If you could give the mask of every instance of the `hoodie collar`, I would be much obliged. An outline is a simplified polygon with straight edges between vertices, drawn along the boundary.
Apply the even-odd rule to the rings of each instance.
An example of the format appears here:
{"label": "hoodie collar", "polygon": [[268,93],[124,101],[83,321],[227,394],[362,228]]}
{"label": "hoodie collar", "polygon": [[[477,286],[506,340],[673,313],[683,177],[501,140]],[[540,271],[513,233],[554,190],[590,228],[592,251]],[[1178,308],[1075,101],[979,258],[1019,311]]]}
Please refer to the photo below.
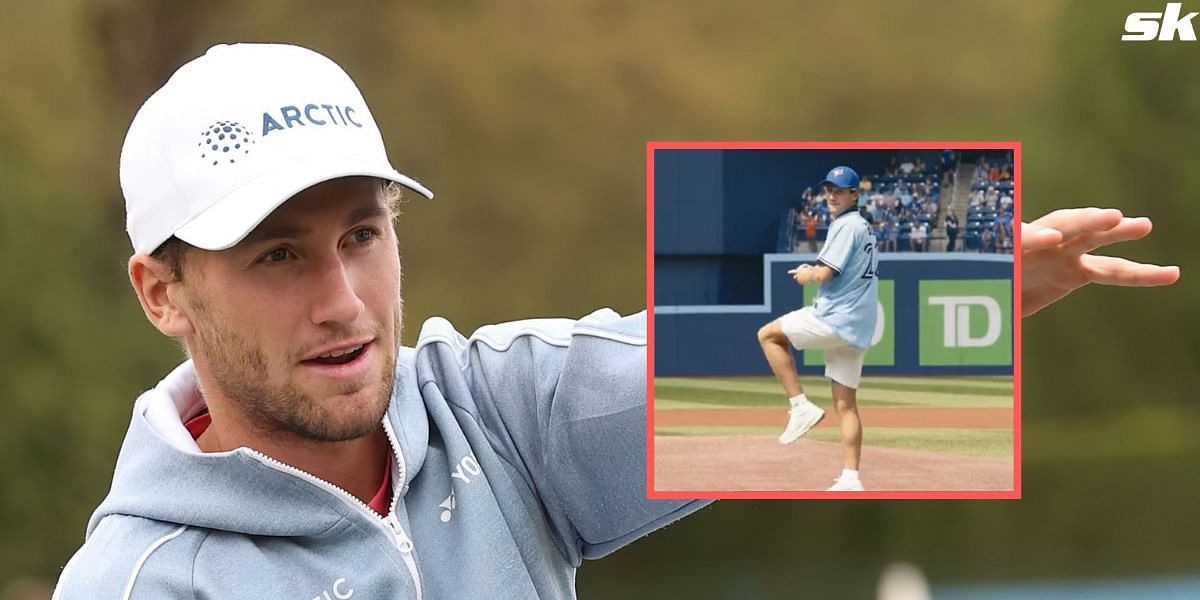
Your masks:
{"label": "hoodie collar", "polygon": [[[313,535],[327,530],[340,520],[359,511],[350,500],[321,485],[280,468],[279,463],[245,447],[226,452],[202,453],[183,424],[205,408],[191,360],[176,367],[154,388],[142,394],[136,402],[131,423],[119,455],[110,493],[93,515],[88,525],[89,536],[102,518],[118,513],[185,525],[256,535],[290,536]],[[397,497],[403,494],[423,463],[428,439],[428,419],[414,380],[412,349],[402,347],[398,353],[394,391],[385,418],[390,426],[394,468],[393,488]]]}

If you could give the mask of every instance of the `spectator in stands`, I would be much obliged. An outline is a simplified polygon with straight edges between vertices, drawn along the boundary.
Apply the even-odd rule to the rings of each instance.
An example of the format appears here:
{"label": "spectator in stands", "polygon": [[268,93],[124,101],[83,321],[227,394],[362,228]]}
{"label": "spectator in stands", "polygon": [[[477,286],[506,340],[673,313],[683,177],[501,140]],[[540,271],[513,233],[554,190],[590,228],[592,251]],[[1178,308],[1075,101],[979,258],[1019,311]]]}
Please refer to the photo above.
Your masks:
{"label": "spectator in stands", "polygon": [[926,166],[922,159],[919,156],[916,160],[914,167],[914,172],[920,174],[926,172]]}
{"label": "spectator in stands", "polygon": [[882,196],[878,194],[874,194],[867,199],[866,208],[871,217],[871,222],[879,222],[883,217],[883,208],[881,205]]}
{"label": "spectator in stands", "polygon": [[815,253],[817,252],[817,217],[812,212],[808,212],[805,217],[804,221],[806,238],[808,242],[808,247],[810,252]]}
{"label": "spectator in stands", "polygon": [[981,156],[973,172],[972,179],[972,185],[978,183],[982,183],[987,181],[989,166],[985,158]]}
{"label": "spectator in stands", "polygon": [[992,165],[988,172],[988,181],[992,182],[996,182],[1000,181],[1000,169],[996,165]]}
{"label": "spectator in stands", "polygon": [[885,175],[889,177],[896,177],[899,171],[899,167],[896,156],[892,156],[888,164],[885,168]]}
{"label": "spectator in stands", "polygon": [[913,197],[906,183],[900,186],[899,197],[901,206],[905,208],[909,207],[913,200]]}
{"label": "spectator in stands", "polygon": [[943,173],[954,170],[956,159],[956,154],[954,150],[950,149],[946,149],[941,152],[941,172]]}
{"label": "spectator in stands", "polygon": [[991,228],[993,234],[993,238],[995,246],[995,251],[999,253],[1004,251],[1006,243],[1006,232],[1001,218],[997,218],[994,222]]}
{"label": "spectator in stands", "polygon": [[888,221],[888,234],[886,250],[889,251],[894,252],[898,251],[898,239],[900,226],[899,221],[894,218]]}
{"label": "spectator in stands", "polygon": [[926,244],[927,236],[926,227],[923,222],[914,219],[910,223],[910,239],[913,251],[918,252],[922,252],[926,251]]}
{"label": "spectator in stands", "polygon": [[907,176],[914,172],[915,166],[911,159],[905,158],[903,162],[899,165],[899,169],[901,173],[905,176]]}
{"label": "spectator in stands", "polygon": [[1000,247],[1001,252],[1012,253],[1014,239],[1013,216],[1012,212],[1006,212],[996,219],[1000,227],[1002,236]]}
{"label": "spectator in stands", "polygon": [[869,178],[863,178],[860,183],[860,196],[868,196],[873,186],[873,184]]}
{"label": "spectator in stands", "polygon": [[990,253],[995,251],[994,240],[994,235],[993,228],[989,227],[984,227],[982,233],[982,239],[981,252]]}
{"label": "spectator in stands", "polygon": [[1012,179],[1012,174],[1010,171],[1010,167],[1006,163],[1001,170],[1000,175],[1000,181],[1008,181]]}
{"label": "spectator in stands", "polygon": [[887,237],[888,233],[887,228],[887,223],[881,220],[877,221],[873,229],[873,233],[876,241],[876,247],[877,251],[881,252],[885,251]]}
{"label": "spectator in stands", "polygon": [[814,203],[813,187],[806,187],[801,196],[801,208],[805,211],[811,210]]}
{"label": "spectator in stands", "polygon": [[956,250],[955,246],[959,230],[959,222],[952,206],[947,208],[947,214],[945,218],[945,228],[948,240],[947,252],[952,252]]}

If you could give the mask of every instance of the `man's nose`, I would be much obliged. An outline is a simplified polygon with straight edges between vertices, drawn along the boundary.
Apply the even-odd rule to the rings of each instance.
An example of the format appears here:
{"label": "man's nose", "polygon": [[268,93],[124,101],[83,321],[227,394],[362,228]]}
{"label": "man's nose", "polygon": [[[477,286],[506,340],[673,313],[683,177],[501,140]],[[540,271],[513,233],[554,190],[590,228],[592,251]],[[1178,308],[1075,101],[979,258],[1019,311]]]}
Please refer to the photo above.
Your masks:
{"label": "man's nose", "polygon": [[353,275],[339,255],[322,261],[318,268],[318,275],[314,281],[312,312],[311,318],[314,323],[319,325],[327,323],[350,323],[357,319],[366,307],[355,290]]}

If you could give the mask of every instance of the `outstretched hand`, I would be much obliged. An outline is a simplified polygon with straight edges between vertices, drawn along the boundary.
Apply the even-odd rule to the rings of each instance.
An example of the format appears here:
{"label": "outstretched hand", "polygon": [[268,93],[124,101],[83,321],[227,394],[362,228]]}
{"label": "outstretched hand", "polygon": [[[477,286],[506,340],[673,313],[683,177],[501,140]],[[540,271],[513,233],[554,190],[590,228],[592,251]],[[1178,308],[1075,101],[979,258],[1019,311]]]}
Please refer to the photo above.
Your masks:
{"label": "outstretched hand", "polygon": [[1116,257],[1088,254],[1104,245],[1140,239],[1151,233],[1153,223],[1146,217],[1128,218],[1116,209],[1081,208],[1057,210],[1021,227],[1022,279],[1022,317],[1030,316],[1088,283],[1111,285],[1149,287],[1173,284],[1180,276],[1179,267],[1143,264]]}

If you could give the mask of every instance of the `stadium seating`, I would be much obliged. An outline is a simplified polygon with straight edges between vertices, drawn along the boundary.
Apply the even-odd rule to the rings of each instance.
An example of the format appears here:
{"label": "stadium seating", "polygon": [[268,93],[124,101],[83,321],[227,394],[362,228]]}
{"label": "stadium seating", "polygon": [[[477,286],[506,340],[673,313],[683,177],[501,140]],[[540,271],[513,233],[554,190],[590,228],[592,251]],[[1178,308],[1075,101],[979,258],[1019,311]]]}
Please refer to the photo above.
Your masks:
{"label": "stadium seating", "polygon": [[[914,218],[928,227],[927,247],[942,248],[935,241],[947,239],[939,225],[943,207],[941,203],[942,178],[954,170],[939,170],[931,162],[924,172],[905,175],[900,173],[890,175],[886,173],[864,175],[862,179],[871,181],[871,194],[881,194],[885,196],[900,196],[902,188],[914,197],[909,205],[892,209],[882,209],[882,218],[899,227],[896,240],[897,251],[912,251],[909,222]],[[994,231],[999,213],[994,199],[991,206],[970,208],[961,222],[961,247],[967,250],[981,251],[984,230]],[[809,247],[803,220],[797,216],[806,208],[802,205],[788,210],[780,219],[778,252],[809,252]],[[1011,180],[991,181],[972,181],[971,191],[985,191],[993,187],[999,196],[1012,196],[1013,184]],[[989,166],[1006,167],[1012,173],[1012,164],[997,163],[1006,159],[1011,162],[1011,155],[988,156]],[[916,199],[915,188],[929,181],[928,194],[919,203]],[[817,229],[816,239],[823,242],[828,234],[828,225],[822,222]],[[886,245],[887,233],[879,239],[881,249]],[[874,226],[876,220],[872,217],[870,220]],[[878,238],[881,234],[873,230]]]}

